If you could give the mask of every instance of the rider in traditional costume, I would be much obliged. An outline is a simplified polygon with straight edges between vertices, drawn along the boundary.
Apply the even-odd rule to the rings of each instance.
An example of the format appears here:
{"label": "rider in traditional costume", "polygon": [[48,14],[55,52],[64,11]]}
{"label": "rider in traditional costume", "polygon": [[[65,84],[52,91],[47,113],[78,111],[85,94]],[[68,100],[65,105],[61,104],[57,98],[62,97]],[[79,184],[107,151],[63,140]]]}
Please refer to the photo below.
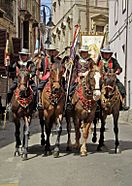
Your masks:
{"label": "rider in traditional costume", "polygon": [[19,58],[20,60],[18,62],[14,63],[12,67],[14,70],[15,72],[16,70],[16,76],[11,87],[10,88],[7,94],[7,106],[9,106],[13,95],[14,90],[17,88],[18,81],[17,68],[19,69],[23,68],[28,69],[30,69],[30,84],[32,89],[34,93],[35,104],[36,102],[36,96],[37,88],[35,83],[33,79],[33,78],[36,74],[36,68],[34,64],[29,56],[30,56],[30,54],[28,50],[28,49],[23,48],[19,53]]}
{"label": "rider in traditional costume", "polygon": [[[112,71],[118,75],[120,75],[120,74],[122,71],[122,69],[117,60],[114,58],[112,56],[113,53],[110,48],[103,48],[100,50],[101,56],[101,57],[99,61],[98,60],[97,65],[102,71],[107,72],[111,69],[114,70]],[[120,81],[117,77],[117,79],[116,84],[122,97],[122,108],[120,109],[124,110],[128,110],[129,108],[130,107],[126,107],[124,103],[124,100],[126,96],[126,91],[124,86]]]}
{"label": "rider in traditional costume", "polygon": [[90,56],[88,49],[88,46],[82,46],[79,50],[79,55],[76,55],[76,56],[74,60],[74,64],[72,74],[71,83],[69,93],[69,100],[67,105],[68,105],[70,109],[71,105],[71,101],[70,101],[77,85],[80,81],[81,76],[82,77],[86,77],[86,76],[88,72],[88,70],[93,68],[95,64],[91,57]]}
{"label": "rider in traditional costume", "polygon": [[60,62],[61,60],[62,59],[56,56],[60,53],[59,52],[58,50],[54,45],[50,45],[50,47],[46,49],[47,53],[45,56],[43,56],[40,67],[40,73],[41,71],[43,75],[42,76],[40,82],[38,86],[38,92],[39,96],[37,97],[39,97],[38,104],[38,108],[41,109],[42,107],[42,101],[41,97],[43,89],[46,84],[47,83],[50,76],[50,68],[52,64],[56,62]]}

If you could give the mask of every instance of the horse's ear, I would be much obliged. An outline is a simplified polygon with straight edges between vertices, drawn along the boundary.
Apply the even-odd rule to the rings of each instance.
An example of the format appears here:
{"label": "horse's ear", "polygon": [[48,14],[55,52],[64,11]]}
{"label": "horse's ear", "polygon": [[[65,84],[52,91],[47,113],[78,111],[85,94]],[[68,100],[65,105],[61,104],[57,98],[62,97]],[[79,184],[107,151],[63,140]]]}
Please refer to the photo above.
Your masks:
{"label": "horse's ear", "polygon": [[16,68],[16,75],[17,77],[20,71],[20,69],[17,65]]}

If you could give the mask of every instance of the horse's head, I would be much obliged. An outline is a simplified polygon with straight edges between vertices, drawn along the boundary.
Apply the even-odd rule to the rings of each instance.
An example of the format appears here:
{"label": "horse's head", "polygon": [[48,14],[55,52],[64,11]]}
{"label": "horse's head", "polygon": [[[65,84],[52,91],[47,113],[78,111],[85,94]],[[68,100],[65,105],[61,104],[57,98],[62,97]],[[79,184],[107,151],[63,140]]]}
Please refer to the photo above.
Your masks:
{"label": "horse's head", "polygon": [[109,98],[112,96],[113,96],[116,86],[116,81],[117,77],[116,79],[116,74],[112,72],[109,72],[104,74],[103,83],[103,87],[105,91],[105,96]]}
{"label": "horse's head", "polygon": [[26,92],[28,87],[29,87],[29,83],[30,75],[28,69],[19,69],[18,72],[18,88],[21,93],[22,94]]}
{"label": "horse's head", "polygon": [[99,99],[100,99],[101,92],[100,91],[100,80],[101,76],[99,71],[96,69],[93,69],[89,70],[89,71],[86,77],[86,83],[89,88],[89,90],[93,95],[93,99],[97,101]]}
{"label": "horse's head", "polygon": [[60,63],[55,63],[53,64],[52,65],[50,71],[50,78],[51,86],[52,94],[59,94],[61,92],[62,88],[62,76],[64,73],[63,65]]}

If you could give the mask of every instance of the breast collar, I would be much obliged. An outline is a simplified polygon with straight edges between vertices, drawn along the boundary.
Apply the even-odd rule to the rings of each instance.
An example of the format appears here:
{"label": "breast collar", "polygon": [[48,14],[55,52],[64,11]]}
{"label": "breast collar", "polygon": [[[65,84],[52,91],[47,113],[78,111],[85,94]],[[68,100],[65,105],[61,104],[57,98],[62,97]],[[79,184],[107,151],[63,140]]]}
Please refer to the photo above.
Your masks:
{"label": "breast collar", "polygon": [[18,63],[21,67],[22,66],[26,67],[28,63],[28,61],[24,62],[22,61],[18,61]]}

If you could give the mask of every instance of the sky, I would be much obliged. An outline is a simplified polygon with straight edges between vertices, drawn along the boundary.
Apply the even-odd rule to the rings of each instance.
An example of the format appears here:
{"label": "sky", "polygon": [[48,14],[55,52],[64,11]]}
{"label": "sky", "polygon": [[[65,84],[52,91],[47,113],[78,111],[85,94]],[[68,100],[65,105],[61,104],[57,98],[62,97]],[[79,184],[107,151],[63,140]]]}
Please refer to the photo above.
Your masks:
{"label": "sky", "polygon": [[41,4],[48,5],[46,6],[51,6],[51,0],[41,0]]}
{"label": "sky", "polygon": [[[45,5],[49,7],[51,7],[51,0],[41,0],[41,5]],[[48,22],[50,14],[49,10],[47,8],[45,9],[46,13],[46,24]],[[43,9],[43,8],[42,7],[42,9]],[[43,14],[42,13],[42,15],[43,15]]]}

